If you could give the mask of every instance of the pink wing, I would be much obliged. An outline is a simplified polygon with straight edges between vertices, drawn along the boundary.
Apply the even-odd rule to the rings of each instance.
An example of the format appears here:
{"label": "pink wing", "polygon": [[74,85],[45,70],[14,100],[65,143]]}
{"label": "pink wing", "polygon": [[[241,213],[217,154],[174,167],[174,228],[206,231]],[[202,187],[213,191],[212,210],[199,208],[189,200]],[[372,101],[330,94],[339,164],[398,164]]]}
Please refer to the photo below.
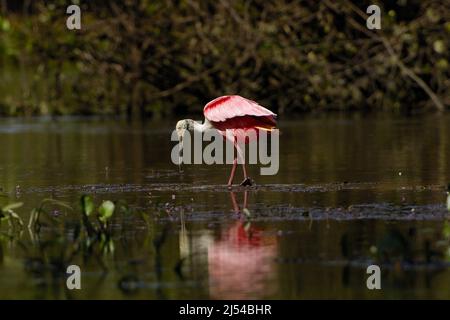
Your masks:
{"label": "pink wing", "polygon": [[268,117],[275,118],[276,114],[253,101],[237,95],[233,95],[229,96],[221,96],[208,103],[204,108],[204,114],[205,118],[212,122],[221,122],[238,117],[250,116],[261,117]]}

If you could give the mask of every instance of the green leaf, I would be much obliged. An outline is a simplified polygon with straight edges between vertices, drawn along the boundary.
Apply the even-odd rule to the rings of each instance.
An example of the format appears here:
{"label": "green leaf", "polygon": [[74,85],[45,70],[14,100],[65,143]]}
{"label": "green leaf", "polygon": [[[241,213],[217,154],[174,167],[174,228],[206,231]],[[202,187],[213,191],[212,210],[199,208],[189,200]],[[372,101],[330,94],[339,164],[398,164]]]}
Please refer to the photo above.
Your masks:
{"label": "green leaf", "polygon": [[84,215],[88,216],[93,213],[94,209],[94,205],[93,201],[91,197],[87,195],[83,195],[81,198],[81,203],[82,211]]}
{"label": "green leaf", "polygon": [[10,214],[11,218],[15,219],[20,225],[21,226],[23,226],[23,222],[21,218],[14,212],[10,211]]}
{"label": "green leaf", "polygon": [[2,211],[8,211],[16,209],[24,205],[23,204],[22,202],[18,202],[16,203],[12,203],[7,205],[2,208]]}
{"label": "green leaf", "polygon": [[113,214],[115,209],[115,206],[113,202],[108,200],[106,201],[104,201],[99,208],[99,218],[102,222],[106,222]]}
{"label": "green leaf", "polygon": [[114,243],[112,239],[111,238],[108,242],[108,251],[111,253],[113,253],[115,248]]}

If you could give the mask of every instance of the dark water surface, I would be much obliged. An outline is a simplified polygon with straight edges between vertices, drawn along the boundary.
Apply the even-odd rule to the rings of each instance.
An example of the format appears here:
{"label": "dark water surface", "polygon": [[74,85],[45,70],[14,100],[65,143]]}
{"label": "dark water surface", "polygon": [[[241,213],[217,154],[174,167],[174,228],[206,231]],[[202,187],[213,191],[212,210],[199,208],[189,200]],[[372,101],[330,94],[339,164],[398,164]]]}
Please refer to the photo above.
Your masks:
{"label": "dark water surface", "polygon": [[[280,170],[276,176],[259,176],[258,166],[251,166],[250,171],[257,185],[246,189],[237,187],[230,193],[225,186],[231,166],[219,165],[187,165],[182,175],[171,162],[170,153],[174,143],[169,140],[175,121],[131,124],[123,121],[106,120],[66,119],[0,120],[0,187],[12,202],[25,202],[17,211],[26,224],[22,232],[12,231],[5,222],[1,225],[0,246],[0,298],[87,299],[115,298],[119,299],[250,298],[302,299],[307,298],[450,298],[450,230],[446,200],[446,186],[450,181],[450,116],[431,115],[426,117],[394,119],[382,116],[370,119],[355,115],[280,121]],[[91,194],[97,204],[106,199],[129,204],[130,211],[116,212],[107,247],[90,249],[76,241],[80,218],[78,201],[82,194]],[[26,227],[32,208],[37,207],[45,197],[68,202],[75,209],[49,209],[53,218],[36,233]],[[65,268],[70,264],[80,265],[82,272],[82,290],[65,290]],[[366,286],[366,267],[378,263],[382,272],[382,290],[369,291]]]}

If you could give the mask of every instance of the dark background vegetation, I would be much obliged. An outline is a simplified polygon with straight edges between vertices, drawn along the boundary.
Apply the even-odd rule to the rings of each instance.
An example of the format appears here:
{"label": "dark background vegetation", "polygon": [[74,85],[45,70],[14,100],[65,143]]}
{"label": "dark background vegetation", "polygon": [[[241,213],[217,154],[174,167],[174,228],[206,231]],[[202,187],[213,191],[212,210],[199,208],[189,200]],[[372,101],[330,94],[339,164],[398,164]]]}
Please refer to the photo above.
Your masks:
{"label": "dark background vegetation", "polygon": [[[135,117],[150,116],[169,116],[175,114],[200,113],[204,104],[219,95],[239,94],[258,101],[281,115],[307,111],[354,110],[387,110],[401,112],[448,109],[450,86],[449,76],[450,2],[446,0],[349,1],[225,0],[197,1],[193,0],[75,1],[36,1],[0,0],[0,115],[68,114],[124,114]],[[71,4],[80,4],[82,11],[82,31],[69,31],[66,27],[66,8]],[[369,31],[366,27],[366,8],[371,4],[378,4],[382,9],[382,30]]]}

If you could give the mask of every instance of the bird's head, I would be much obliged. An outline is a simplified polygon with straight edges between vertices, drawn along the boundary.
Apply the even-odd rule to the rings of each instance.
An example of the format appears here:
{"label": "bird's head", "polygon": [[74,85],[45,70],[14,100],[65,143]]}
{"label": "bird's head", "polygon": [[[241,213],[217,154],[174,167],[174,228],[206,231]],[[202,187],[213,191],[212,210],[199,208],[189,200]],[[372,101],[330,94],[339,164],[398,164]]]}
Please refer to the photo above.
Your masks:
{"label": "bird's head", "polygon": [[177,122],[176,126],[176,130],[178,135],[179,141],[182,141],[182,138],[186,130],[189,131],[193,131],[194,129],[194,121],[190,119],[185,119]]}
{"label": "bird's head", "polygon": [[179,121],[178,121],[175,128],[178,136],[179,141],[182,141],[182,138],[186,129],[187,129],[187,125],[186,120],[181,120]]}

